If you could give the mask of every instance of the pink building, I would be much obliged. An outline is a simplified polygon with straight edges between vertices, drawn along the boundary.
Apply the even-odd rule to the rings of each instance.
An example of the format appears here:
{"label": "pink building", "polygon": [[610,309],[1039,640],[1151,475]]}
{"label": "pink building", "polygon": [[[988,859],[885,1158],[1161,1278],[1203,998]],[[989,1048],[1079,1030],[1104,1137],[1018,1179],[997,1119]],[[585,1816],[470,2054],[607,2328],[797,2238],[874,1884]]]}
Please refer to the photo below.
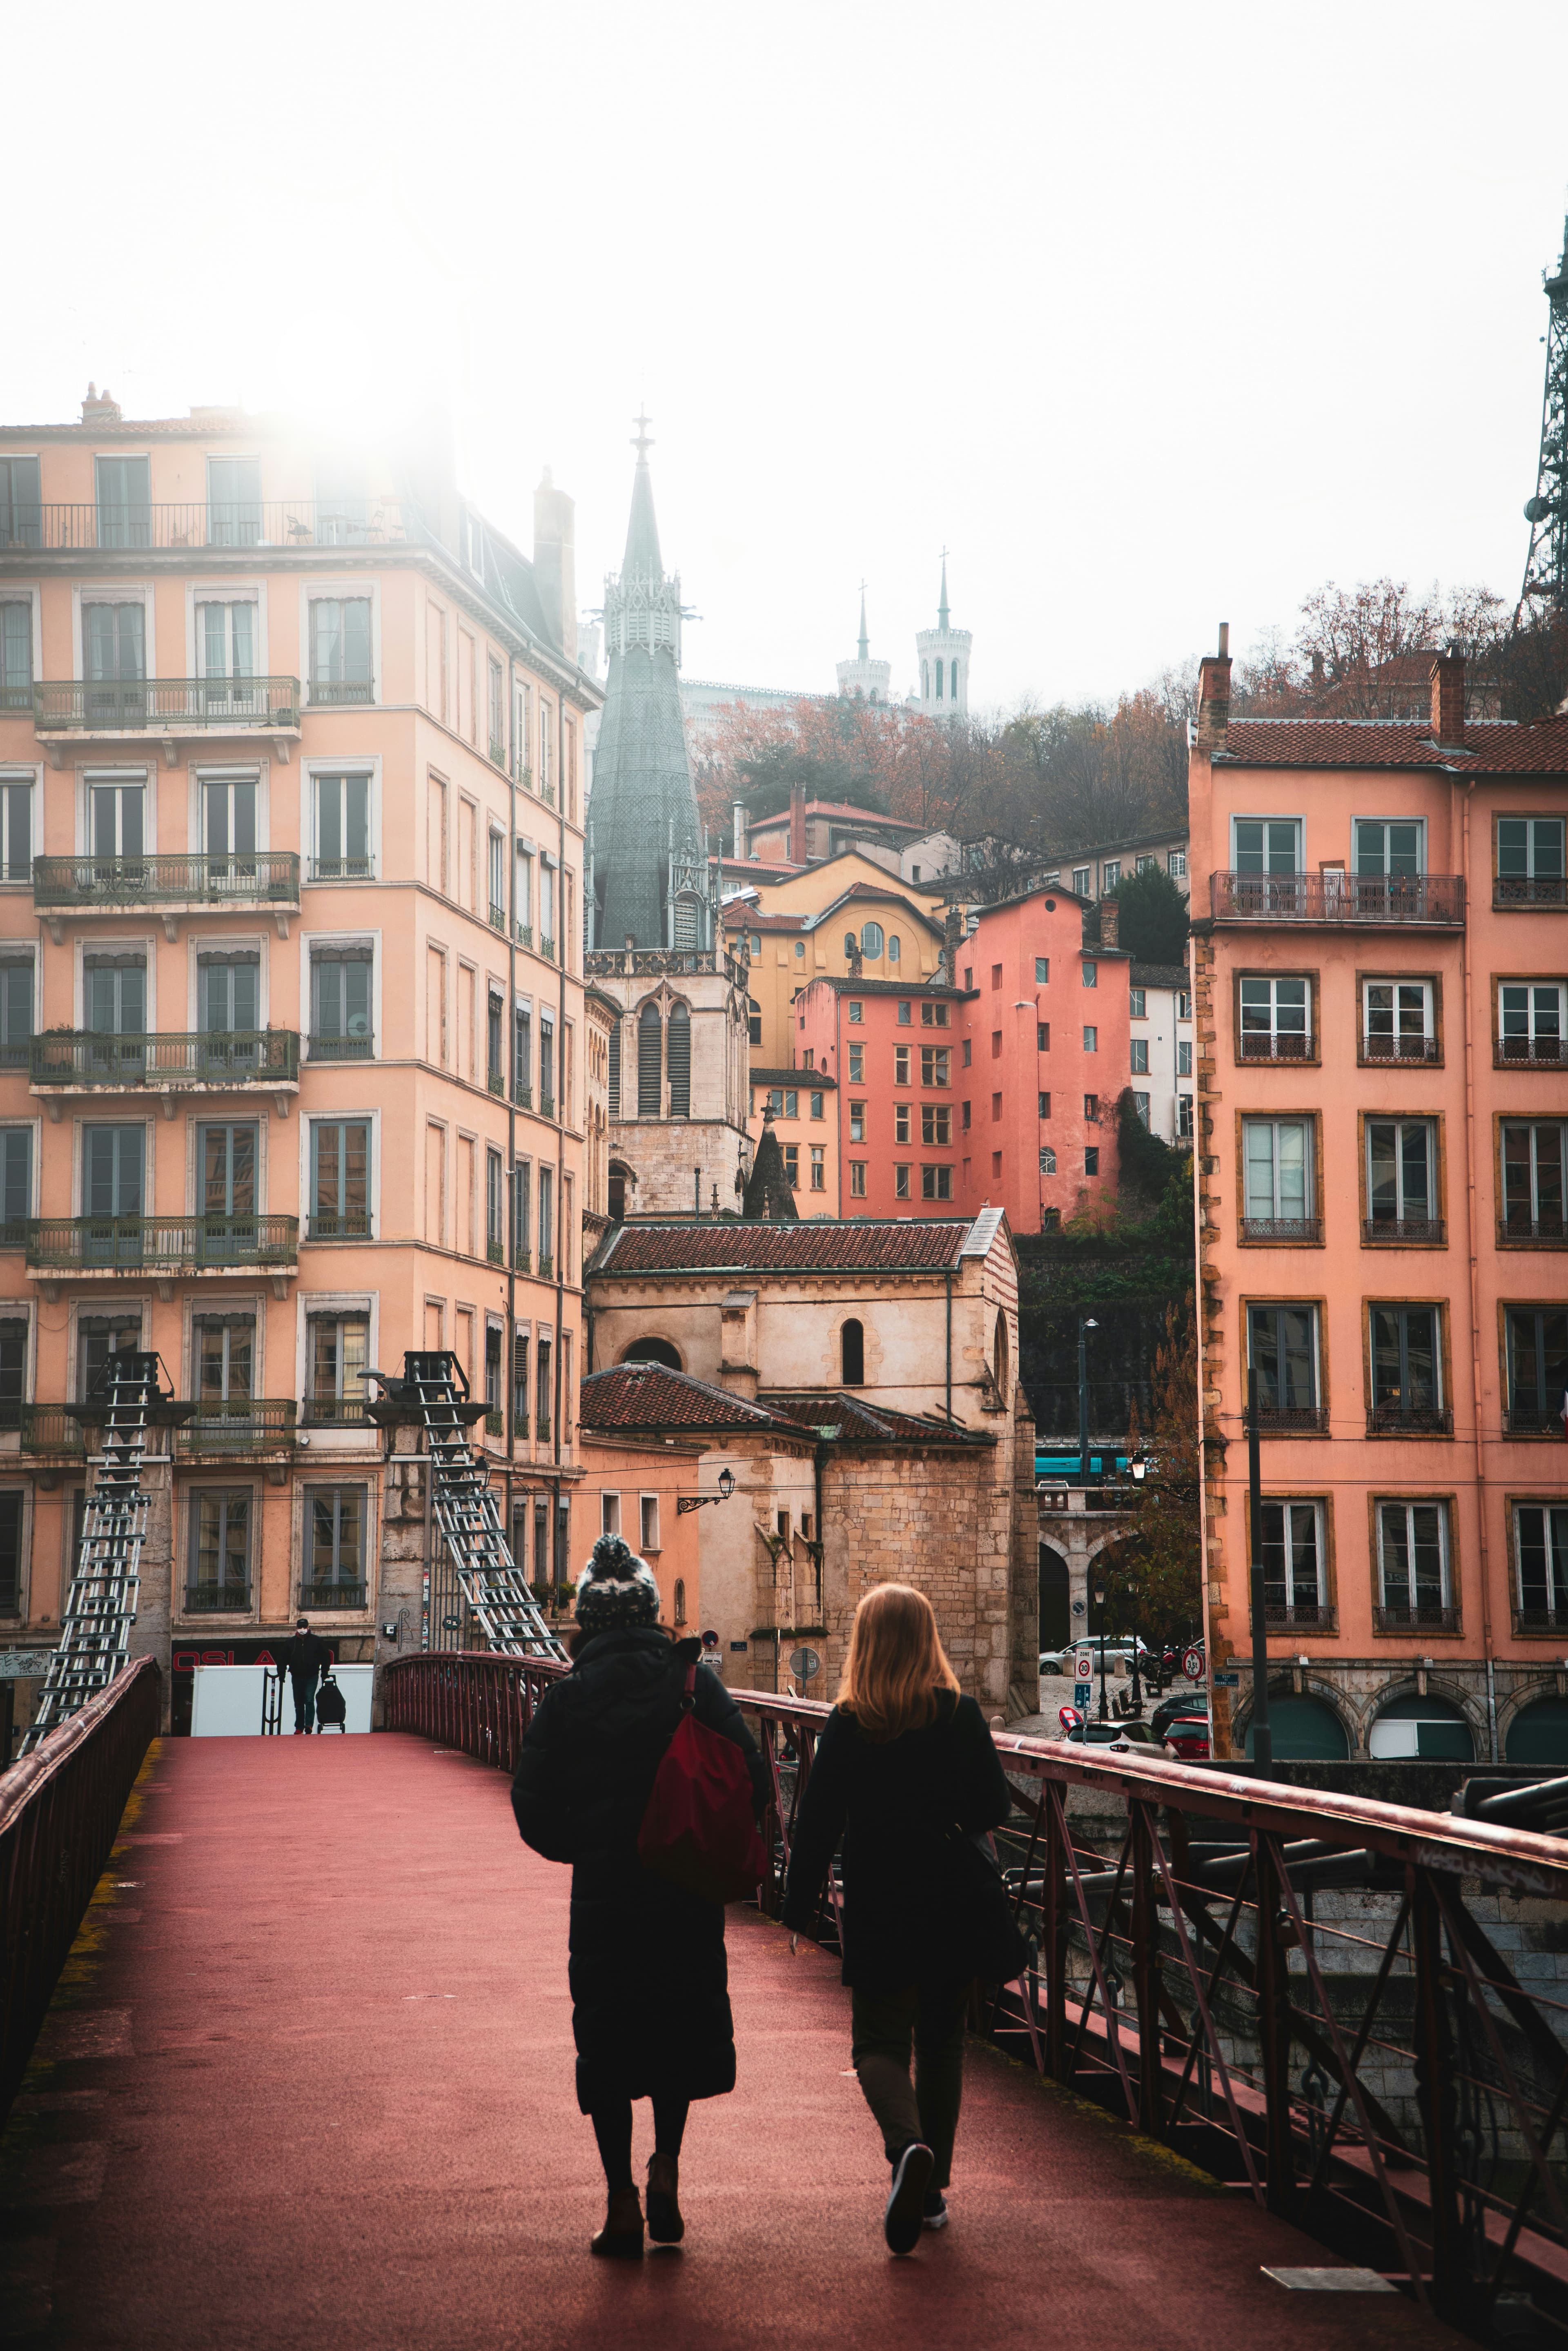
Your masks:
{"label": "pink building", "polygon": [[1116,1189],[1115,1104],[1130,1073],[1128,957],[1118,949],[1083,946],[1082,901],[1068,893],[1042,890],[980,912],[954,950],[956,984],[907,987],[892,981],[829,977],[808,985],[795,1003],[794,1069],[826,1071],[837,1080],[841,1213],[885,1217],[951,1208],[970,1217],[983,1206],[1003,1207],[1015,1231],[1051,1229]]}
{"label": "pink building", "polygon": [[1213,1665],[1240,1677],[1216,1687],[1217,1753],[1246,1738],[1251,1632],[1245,1409],[1249,1370],[1257,1374],[1261,1431],[1262,1558],[1276,1753],[1321,1756],[1432,1754],[1568,1764],[1568,1464],[1563,1416],[1568,1380],[1568,718],[1524,726],[1467,718],[1462,660],[1434,661],[1427,718],[1401,722],[1231,721],[1224,642],[1205,664],[1189,775],[1198,1078],[1198,1200],[1207,1616]]}

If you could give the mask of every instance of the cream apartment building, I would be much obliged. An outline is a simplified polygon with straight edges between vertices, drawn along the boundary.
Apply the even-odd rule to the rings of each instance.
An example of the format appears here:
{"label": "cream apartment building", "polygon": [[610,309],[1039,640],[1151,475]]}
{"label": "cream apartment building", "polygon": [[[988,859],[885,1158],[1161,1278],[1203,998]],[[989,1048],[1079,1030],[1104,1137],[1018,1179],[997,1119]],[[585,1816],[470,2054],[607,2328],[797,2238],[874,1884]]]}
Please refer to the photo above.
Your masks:
{"label": "cream apartment building", "polygon": [[580,1366],[586,1031],[582,977],[582,726],[601,697],[576,662],[571,501],[543,481],[530,561],[461,498],[441,438],[385,452],[319,445],[279,420],[198,408],[183,419],[129,420],[105,392],[71,423],[0,431],[0,1639],[42,1652],[55,1640],[86,1482],[91,1424],[76,1416],[110,1347],[132,1342],[158,1350],[183,1413],[163,1435],[135,1645],[172,1664],[178,1724],[183,1671],[196,1656],[250,1657],[302,1607],[350,1658],[440,1642],[418,1471],[383,1465],[362,1376],[416,1345],[455,1347],[487,1411],[480,1423],[531,1575],[550,1579],[577,1470],[572,1400]]}

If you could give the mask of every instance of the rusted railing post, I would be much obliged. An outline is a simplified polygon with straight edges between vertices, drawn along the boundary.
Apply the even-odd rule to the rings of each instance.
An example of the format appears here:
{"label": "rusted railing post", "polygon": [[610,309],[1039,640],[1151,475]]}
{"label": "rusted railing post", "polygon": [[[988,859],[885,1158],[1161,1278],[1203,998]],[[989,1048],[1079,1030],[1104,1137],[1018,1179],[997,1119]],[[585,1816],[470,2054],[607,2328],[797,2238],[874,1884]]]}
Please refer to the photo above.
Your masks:
{"label": "rusted railing post", "polygon": [[1067,2045],[1067,1961],[1069,1928],[1067,1839],[1063,1791],[1052,1785],[1046,1790],[1046,1831],[1042,1902],[1042,1959],[1046,1973],[1045,2065],[1051,2079],[1064,2080]]}
{"label": "rusted railing post", "polygon": [[1159,2019],[1160,1965],[1158,1912],[1155,1896],[1155,1823],[1151,1805],[1130,1801],[1133,1878],[1132,1928],[1134,1992],[1139,2034],[1138,2128],[1153,2137],[1164,2136],[1164,2104]]}
{"label": "rusted railing post", "polygon": [[1434,2305],[1462,2325],[1466,2298],[1473,2284],[1466,2275],[1457,2154],[1458,2101],[1453,2043],[1444,1978],[1443,1927],[1428,1869],[1414,1864],[1406,1867],[1410,1899],[1410,1933],[1415,1969],[1414,2072],[1427,2165],[1431,2225],[1431,2294]]}
{"label": "rusted railing post", "polygon": [[1278,1883],[1278,1867],[1269,1837],[1255,1831],[1251,1837],[1256,1890],[1256,1988],[1259,2006],[1258,2025],[1265,2099],[1266,2194],[1270,2210],[1290,2215],[1295,2204],[1294,2157],[1291,2119],[1290,1981],[1288,1958],[1295,1935],[1283,1911]]}

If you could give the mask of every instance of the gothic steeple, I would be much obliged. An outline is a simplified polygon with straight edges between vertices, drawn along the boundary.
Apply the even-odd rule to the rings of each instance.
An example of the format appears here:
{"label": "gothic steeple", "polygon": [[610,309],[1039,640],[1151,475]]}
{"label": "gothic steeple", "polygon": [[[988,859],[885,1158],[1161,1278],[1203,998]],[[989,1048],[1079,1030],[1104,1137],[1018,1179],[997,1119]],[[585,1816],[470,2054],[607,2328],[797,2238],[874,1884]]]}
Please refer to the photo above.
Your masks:
{"label": "gothic steeple", "polygon": [[678,679],[682,614],[679,578],[664,572],[648,463],[647,418],[640,415],[633,444],[637,455],[622,570],[606,580],[603,617],[610,669],[595,760],[591,810],[594,845],[594,947],[615,951],[630,937],[640,948],[706,947],[711,942],[702,834],[686,747]]}
{"label": "gothic steeple", "polygon": [[949,628],[949,606],[946,566],[946,551],[944,548],[942,555],[938,618],[938,628],[946,633]]}
{"label": "gothic steeple", "polygon": [[891,665],[887,661],[873,661],[870,656],[866,603],[866,582],[862,580],[861,590],[860,626],[856,658],[836,664],[839,693],[841,696],[885,705],[890,700]]}

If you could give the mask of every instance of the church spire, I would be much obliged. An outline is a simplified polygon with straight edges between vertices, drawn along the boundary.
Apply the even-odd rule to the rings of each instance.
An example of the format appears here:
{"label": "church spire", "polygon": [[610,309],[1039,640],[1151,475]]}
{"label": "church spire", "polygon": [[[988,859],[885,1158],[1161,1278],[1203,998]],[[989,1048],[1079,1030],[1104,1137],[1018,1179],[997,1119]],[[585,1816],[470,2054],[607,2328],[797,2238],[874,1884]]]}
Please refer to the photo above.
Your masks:
{"label": "church spire", "polygon": [[858,660],[863,664],[869,660],[869,640],[865,600],[865,583],[863,580],[861,585],[861,601],[860,627],[858,643]]}
{"label": "church spire", "polygon": [[653,444],[646,429],[650,420],[643,413],[634,421],[638,429],[632,444],[638,452],[622,578],[623,585],[634,580],[660,582],[663,578],[661,552],[646,451]]}
{"label": "church spire", "polygon": [[950,624],[948,594],[946,566],[947,550],[944,548],[942,551],[942,563],[938,618],[938,628],[945,632],[948,631]]}

